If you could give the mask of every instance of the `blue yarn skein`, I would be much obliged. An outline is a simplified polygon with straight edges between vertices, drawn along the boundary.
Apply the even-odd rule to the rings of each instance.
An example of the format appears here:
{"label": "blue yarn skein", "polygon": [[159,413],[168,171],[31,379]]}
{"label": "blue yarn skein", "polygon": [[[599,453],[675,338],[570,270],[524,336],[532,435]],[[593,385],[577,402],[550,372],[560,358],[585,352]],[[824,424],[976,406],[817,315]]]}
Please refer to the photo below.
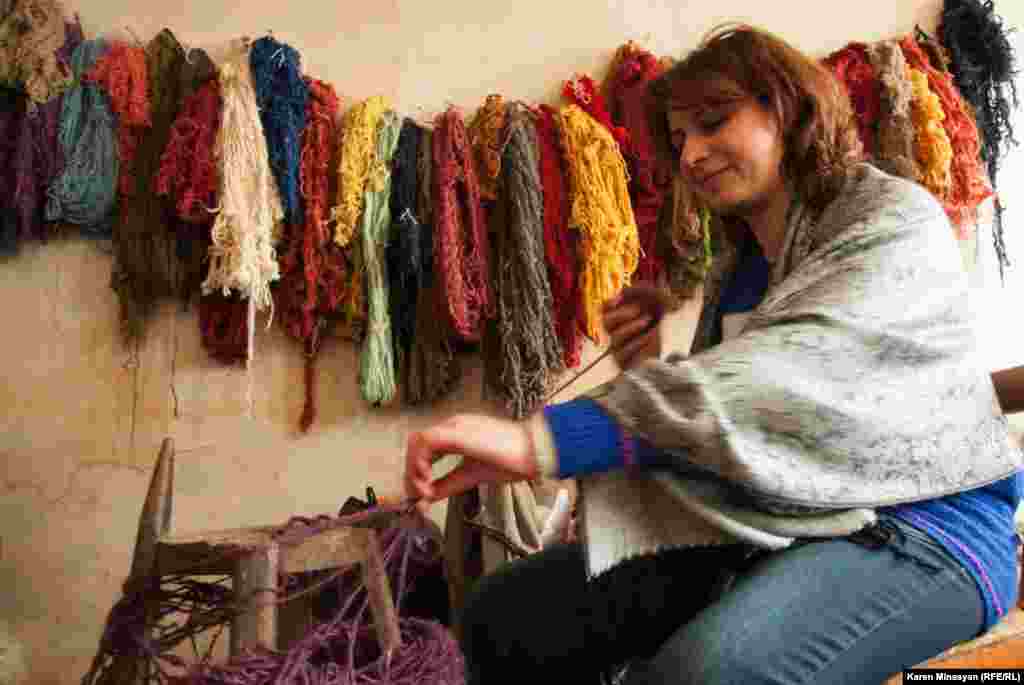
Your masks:
{"label": "blue yarn skein", "polygon": [[309,96],[309,88],[303,77],[300,65],[300,56],[297,50],[270,37],[265,37],[254,41],[250,53],[250,63],[254,88],[261,121],[268,148],[270,164],[280,193],[285,221],[292,225],[300,225],[304,222],[299,180],[301,156],[302,135],[306,122],[306,107]]}
{"label": "blue yarn skein", "polygon": [[85,236],[110,237],[112,233],[112,215],[116,202],[119,157],[116,132],[117,123],[107,96],[98,85],[84,82],[81,78],[110,47],[103,38],[83,41],[72,54],[70,63],[75,81],[75,86],[64,94],[58,138],[65,159],[65,168],[49,187],[45,215],[47,221],[60,221],[80,225]]}

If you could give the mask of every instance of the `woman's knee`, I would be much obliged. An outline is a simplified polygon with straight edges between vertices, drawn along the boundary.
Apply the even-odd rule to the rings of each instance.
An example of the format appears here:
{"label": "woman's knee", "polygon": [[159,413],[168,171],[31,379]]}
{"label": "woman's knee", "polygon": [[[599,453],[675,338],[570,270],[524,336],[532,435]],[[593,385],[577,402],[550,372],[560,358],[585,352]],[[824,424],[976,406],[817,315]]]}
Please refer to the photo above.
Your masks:
{"label": "woman's knee", "polygon": [[479,579],[468,594],[459,618],[460,638],[464,652],[470,657],[481,650],[492,651],[528,642],[530,637],[547,632],[533,620],[539,607],[548,612],[549,624],[557,626],[562,612],[575,613],[572,609],[576,586],[582,586],[582,559],[578,549],[569,546],[550,549],[528,558],[511,563]]}

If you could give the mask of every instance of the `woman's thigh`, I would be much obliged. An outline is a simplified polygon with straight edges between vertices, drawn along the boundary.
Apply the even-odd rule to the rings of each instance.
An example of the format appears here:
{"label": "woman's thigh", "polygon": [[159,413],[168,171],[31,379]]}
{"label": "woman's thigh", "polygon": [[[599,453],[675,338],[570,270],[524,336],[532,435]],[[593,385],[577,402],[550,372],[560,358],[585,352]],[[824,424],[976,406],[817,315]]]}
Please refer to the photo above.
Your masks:
{"label": "woman's thigh", "polygon": [[462,643],[470,683],[504,682],[511,678],[540,678],[543,683],[552,672],[573,673],[573,682],[590,683],[613,666],[638,657],[648,657],[687,620],[707,605],[721,566],[729,563],[741,551],[734,549],[702,549],[682,550],[629,560],[588,584],[580,546],[565,544],[512,563],[481,579],[469,598],[462,616]]}
{"label": "woman's thigh", "polygon": [[983,605],[975,584],[954,559],[920,533],[899,525],[893,539],[881,547],[871,548],[845,540],[814,542],[769,555],[744,574],[730,593],[700,613],[666,641],[652,659],[632,665],[627,682],[631,685],[646,683],[772,684],[817,683],[878,685],[891,674],[922,661],[978,634],[983,618]]}

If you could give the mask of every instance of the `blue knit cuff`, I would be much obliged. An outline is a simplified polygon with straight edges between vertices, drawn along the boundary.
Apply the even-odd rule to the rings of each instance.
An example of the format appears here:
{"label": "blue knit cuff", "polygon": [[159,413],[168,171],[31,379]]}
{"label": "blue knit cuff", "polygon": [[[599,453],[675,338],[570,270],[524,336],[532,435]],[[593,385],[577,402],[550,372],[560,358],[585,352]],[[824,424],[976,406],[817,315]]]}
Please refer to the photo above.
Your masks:
{"label": "blue knit cuff", "polygon": [[580,398],[544,408],[544,415],[556,448],[558,464],[558,478],[563,479],[598,473],[625,467],[641,467],[655,460],[659,453],[645,441],[626,432],[594,401],[586,398]]}

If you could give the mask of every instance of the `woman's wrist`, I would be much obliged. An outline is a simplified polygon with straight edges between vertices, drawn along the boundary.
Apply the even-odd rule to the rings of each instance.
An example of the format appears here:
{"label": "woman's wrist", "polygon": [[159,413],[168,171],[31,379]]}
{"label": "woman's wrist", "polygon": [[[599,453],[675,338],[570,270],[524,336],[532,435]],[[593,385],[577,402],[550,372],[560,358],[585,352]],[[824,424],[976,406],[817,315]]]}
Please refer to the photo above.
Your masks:
{"label": "woman's wrist", "polygon": [[558,473],[558,460],[555,442],[543,412],[538,412],[525,420],[524,424],[532,457],[537,469],[537,477],[550,478],[556,477]]}

